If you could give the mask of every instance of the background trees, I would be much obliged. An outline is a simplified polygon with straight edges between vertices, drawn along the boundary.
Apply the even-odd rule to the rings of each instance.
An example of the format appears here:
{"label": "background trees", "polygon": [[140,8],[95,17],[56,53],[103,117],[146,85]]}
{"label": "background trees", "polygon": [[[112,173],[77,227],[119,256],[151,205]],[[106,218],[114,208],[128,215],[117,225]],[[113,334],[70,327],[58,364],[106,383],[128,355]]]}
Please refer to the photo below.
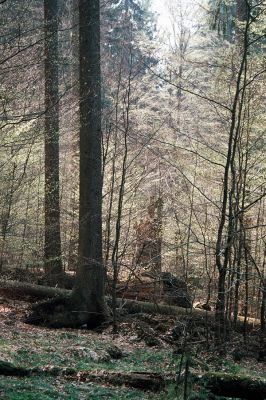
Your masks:
{"label": "background trees", "polygon": [[[153,200],[161,202],[161,262],[163,270],[173,272],[186,280],[195,298],[214,306],[218,296],[217,311],[221,326],[225,317],[235,322],[238,314],[261,317],[263,326],[265,307],[265,213],[264,96],[265,74],[264,46],[265,10],[261,4],[255,2],[246,10],[246,2],[209,2],[209,9],[180,1],[169,9],[169,29],[163,37],[156,30],[156,19],[147,1],[106,2],[101,6],[102,114],[102,166],[99,162],[99,80],[99,50],[94,64],[81,67],[79,79],[77,71],[77,3],[70,0],[59,4],[58,56],[46,58],[54,69],[53,98],[47,94],[53,108],[45,104],[45,43],[43,2],[15,2],[11,8],[7,1],[1,5],[1,53],[0,68],[1,90],[1,144],[2,170],[0,190],[1,202],[1,267],[12,274],[17,267],[43,270],[43,251],[45,235],[44,196],[44,159],[43,146],[45,122],[53,118],[47,110],[55,111],[53,127],[57,137],[58,111],[60,120],[60,188],[56,182],[56,206],[48,209],[56,211],[57,222],[45,224],[58,233],[52,236],[52,244],[56,251],[45,259],[60,259],[65,270],[75,270],[79,260],[95,252],[92,262],[102,266],[102,256],[107,275],[114,281],[134,276],[138,268],[136,255],[139,247],[137,227],[148,218],[148,206]],[[78,183],[78,95],[79,80],[81,89],[81,171],[80,180],[84,185]],[[100,210],[94,201],[100,194],[101,181],[103,181],[103,255],[101,251]],[[87,288],[84,281],[91,281],[91,267],[85,268],[79,275],[77,286]],[[58,158],[55,163],[47,163],[58,182]],[[62,258],[59,246],[59,206],[61,226]],[[98,95],[88,95],[86,87],[91,85]],[[83,52],[91,50],[82,40]],[[90,139],[84,132],[95,132]],[[88,71],[95,69],[90,81]],[[85,192],[91,184],[95,191]],[[78,248],[79,226],[81,241]],[[83,221],[98,221],[88,224]]]}

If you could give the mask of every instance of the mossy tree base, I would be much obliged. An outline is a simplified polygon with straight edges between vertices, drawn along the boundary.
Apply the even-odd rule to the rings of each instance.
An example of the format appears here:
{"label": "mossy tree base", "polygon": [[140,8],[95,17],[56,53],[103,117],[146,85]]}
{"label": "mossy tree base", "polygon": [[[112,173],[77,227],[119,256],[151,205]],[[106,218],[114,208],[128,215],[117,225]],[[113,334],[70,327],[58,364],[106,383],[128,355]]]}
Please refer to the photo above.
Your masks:
{"label": "mossy tree base", "polygon": [[107,317],[107,311],[105,310],[100,313],[92,313],[86,307],[75,303],[70,295],[65,297],[56,297],[43,302],[40,302],[34,305],[30,314],[24,321],[27,323],[44,326],[51,328],[79,328],[84,325],[88,328],[92,329],[100,325]]}
{"label": "mossy tree base", "polygon": [[[69,299],[71,295],[71,291],[65,289],[38,285],[7,280],[0,280],[0,293],[9,298],[26,298],[30,297],[34,300],[39,299],[55,298],[54,300],[48,301],[47,308],[49,313],[51,312],[51,305],[53,304],[61,309],[64,303],[66,307],[66,311],[72,314],[78,309],[72,306],[69,308]],[[177,316],[185,316],[197,321],[202,322],[215,323],[215,314],[212,312],[199,309],[188,309],[175,306],[171,306],[163,304],[158,304],[127,299],[121,299],[117,298],[117,306],[127,310],[128,313],[140,313],[157,314]],[[259,326],[259,321],[252,319],[247,320],[246,329],[251,330],[256,326]],[[235,327],[234,328],[239,331],[243,331],[243,321],[239,318]],[[84,310],[82,318],[73,318],[73,314],[71,319],[80,320],[82,326],[84,323],[84,314],[87,310]],[[59,316],[55,318],[55,322],[58,318],[58,324],[60,319],[62,320],[62,312],[60,309]],[[106,295],[105,299],[107,304],[110,303],[110,299]],[[49,314],[46,317],[47,322],[52,318]],[[59,327],[68,327],[68,325],[62,325],[62,322]],[[36,320],[35,324],[38,324],[37,318]],[[81,324],[76,324],[78,328]]]}
{"label": "mossy tree base", "polygon": [[226,397],[243,399],[250,400],[264,400],[266,397],[266,381],[253,379],[252,377],[242,376],[232,374],[220,373],[208,373],[201,377],[196,377],[195,379],[205,386],[207,390],[217,396],[221,396]]}
{"label": "mossy tree base", "polygon": [[26,369],[19,367],[16,366],[11,363],[4,361],[0,360],[0,375],[11,376],[19,376],[21,377],[30,375],[30,371]]}

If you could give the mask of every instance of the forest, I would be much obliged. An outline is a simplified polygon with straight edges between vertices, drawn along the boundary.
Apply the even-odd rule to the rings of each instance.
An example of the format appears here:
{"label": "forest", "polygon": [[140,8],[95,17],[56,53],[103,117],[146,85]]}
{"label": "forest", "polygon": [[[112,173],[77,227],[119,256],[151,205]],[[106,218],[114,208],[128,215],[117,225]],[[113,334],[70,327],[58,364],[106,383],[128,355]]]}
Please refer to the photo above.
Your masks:
{"label": "forest", "polygon": [[266,399],[266,42],[266,0],[0,0],[0,386],[0,398],[6,400],[82,400],[88,399],[143,400]]}

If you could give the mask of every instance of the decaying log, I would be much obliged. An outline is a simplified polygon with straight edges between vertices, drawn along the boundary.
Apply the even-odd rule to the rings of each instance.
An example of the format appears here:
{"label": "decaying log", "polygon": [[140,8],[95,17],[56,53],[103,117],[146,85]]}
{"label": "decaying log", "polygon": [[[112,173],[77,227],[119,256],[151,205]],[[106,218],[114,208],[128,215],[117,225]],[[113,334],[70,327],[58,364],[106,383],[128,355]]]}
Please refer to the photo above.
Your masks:
{"label": "decaying log", "polygon": [[[25,369],[21,367],[17,367],[8,362],[0,360],[0,375],[13,376],[46,375],[55,376],[59,376],[74,380],[85,381],[110,384],[116,386],[120,386],[124,385],[141,390],[158,392],[164,389],[167,383],[173,383],[173,377],[170,378],[158,373],[148,372],[133,372],[129,373],[104,371],[97,372],[89,371],[80,371],[70,368],[59,368],[61,367]],[[212,373],[201,375],[192,374],[192,380],[214,395],[219,396],[249,400],[262,400],[266,399],[266,381],[253,378],[249,376],[242,376],[224,373]]]}
{"label": "decaying log", "polygon": [[21,367],[18,367],[9,362],[8,362],[1,360],[0,361],[0,375],[11,376],[26,376],[30,375],[30,370],[25,369]]}
{"label": "decaying log", "polygon": [[59,297],[68,296],[71,292],[71,291],[64,289],[53,287],[38,285],[29,283],[10,280],[0,280],[0,294],[7,297],[16,299],[23,298],[31,297],[35,300],[38,300],[61,296]]}
{"label": "decaying log", "polygon": [[165,388],[166,382],[164,376],[158,373],[146,372],[133,372],[129,373],[111,372],[104,371],[96,374],[89,372],[83,372],[79,373],[79,380],[84,381],[90,381],[100,383],[107,383],[116,386],[121,386],[123,385],[137,389],[145,391],[152,391],[157,392]]}
{"label": "decaying log", "polygon": [[[70,290],[39,285],[14,281],[0,280],[0,294],[5,295],[8,297],[17,298],[21,298],[29,296],[36,300],[47,299],[55,297],[61,298],[70,296],[71,292]],[[193,317],[206,318],[206,311],[199,309],[187,309],[180,307],[154,303],[137,301],[135,300],[117,298],[117,304],[120,309],[124,309],[129,313],[140,313],[140,312],[152,314],[174,315],[189,315],[192,311]],[[208,318],[214,318],[214,313],[212,312],[208,312]],[[110,303],[110,298],[106,296],[107,303]]]}
{"label": "decaying log", "polygon": [[266,399],[266,380],[260,380],[250,377],[224,373],[208,373],[201,376],[195,377],[195,380],[199,382],[200,384],[205,386],[206,389],[215,395],[218,396],[243,399],[250,400],[262,400]]}
{"label": "decaying log", "polygon": [[[184,316],[193,318],[193,320],[199,320],[204,321],[207,319],[209,324],[215,321],[215,316],[214,312],[200,309],[188,309],[180,307],[154,303],[138,301],[134,300],[117,298],[117,306],[122,309],[124,309],[129,313],[140,313],[159,314],[173,316]],[[71,292],[70,290],[50,287],[14,281],[0,280],[0,294],[7,296],[5,297],[20,298],[30,296],[36,300],[53,298],[54,297],[66,298],[70,296]],[[251,329],[252,328],[259,325],[259,320],[249,318],[247,322],[247,328]],[[236,327],[241,330],[243,327],[243,322],[240,316]],[[106,297],[107,304],[110,303],[110,298]]]}
{"label": "decaying log", "polygon": [[0,375],[11,376],[17,376],[21,377],[33,375],[40,375],[61,376],[69,379],[73,379],[81,381],[89,381],[99,383],[107,383],[116,386],[120,386],[124,385],[141,390],[148,391],[152,391],[156,392],[164,389],[165,387],[166,381],[164,376],[158,373],[148,372],[135,372],[127,373],[103,371],[98,372],[86,371],[81,372],[70,368],[61,368],[57,367],[49,368],[38,368],[28,369],[14,366],[12,363],[0,360]]}
{"label": "decaying log", "polygon": [[[134,279],[127,283],[121,282],[117,284],[117,297],[142,301],[154,302],[159,303],[163,302],[165,304],[187,308],[192,307],[192,301],[188,291],[187,285],[185,281],[168,272],[165,272],[155,275],[146,272],[141,274],[140,279]],[[112,282],[110,282],[109,287],[111,290],[112,286]]]}

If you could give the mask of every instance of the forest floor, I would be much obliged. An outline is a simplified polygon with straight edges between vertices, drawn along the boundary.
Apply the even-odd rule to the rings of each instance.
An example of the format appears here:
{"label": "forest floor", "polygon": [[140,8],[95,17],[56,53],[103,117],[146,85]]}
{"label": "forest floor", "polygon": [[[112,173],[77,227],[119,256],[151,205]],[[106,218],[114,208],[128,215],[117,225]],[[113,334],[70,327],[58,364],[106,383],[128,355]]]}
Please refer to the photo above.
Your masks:
{"label": "forest floor", "polygon": [[[179,393],[170,381],[174,379],[179,369],[182,354],[180,341],[175,342],[173,338],[172,329],[176,322],[175,318],[160,316],[150,316],[141,314],[125,318],[121,321],[119,334],[114,335],[110,325],[100,333],[85,330],[77,330],[65,329],[56,330],[28,325],[22,322],[23,317],[28,309],[29,303],[16,300],[0,299],[0,360],[10,362],[19,367],[41,369],[48,374],[33,374],[27,377],[1,376],[0,387],[0,398],[5,400],[62,399],[80,400],[85,399],[126,399],[138,400],[155,399],[182,399],[183,384],[179,386]],[[189,354],[190,370],[194,373],[200,374],[207,370],[234,373],[259,378],[266,378],[266,365],[256,360],[256,342],[256,336],[249,340],[250,348],[246,347],[243,354],[242,336],[235,334],[225,350],[226,355],[221,356],[211,346],[207,349],[202,329],[196,329],[187,338],[187,347]],[[90,380],[89,374],[116,373],[114,372],[129,373],[137,372],[162,374],[169,379],[164,391],[152,392],[131,388],[124,385],[115,386],[100,379],[96,382]],[[202,399],[207,398],[197,385],[189,388],[198,394],[193,399]],[[66,371],[69,367],[76,373],[66,374],[53,373],[53,371]],[[119,354],[115,354],[117,349]]]}

